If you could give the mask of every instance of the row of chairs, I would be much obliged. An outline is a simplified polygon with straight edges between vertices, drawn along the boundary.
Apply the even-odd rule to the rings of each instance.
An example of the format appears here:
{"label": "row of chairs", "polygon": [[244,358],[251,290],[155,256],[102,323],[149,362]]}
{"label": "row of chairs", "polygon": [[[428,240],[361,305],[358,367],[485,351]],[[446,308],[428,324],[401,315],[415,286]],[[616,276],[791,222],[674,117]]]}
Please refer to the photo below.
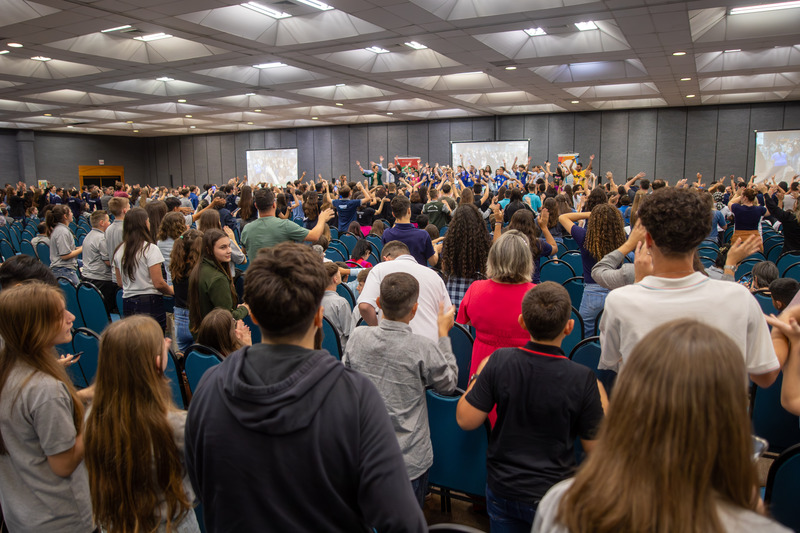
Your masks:
{"label": "row of chairs", "polygon": [[[83,281],[76,286],[68,279],[59,276],[58,280],[59,286],[64,294],[67,308],[75,317],[74,328],[81,328],[85,327],[100,334],[112,321],[119,319],[119,315],[110,315],[107,311],[104,299],[100,291],[93,284]],[[123,310],[120,301],[119,311]]]}

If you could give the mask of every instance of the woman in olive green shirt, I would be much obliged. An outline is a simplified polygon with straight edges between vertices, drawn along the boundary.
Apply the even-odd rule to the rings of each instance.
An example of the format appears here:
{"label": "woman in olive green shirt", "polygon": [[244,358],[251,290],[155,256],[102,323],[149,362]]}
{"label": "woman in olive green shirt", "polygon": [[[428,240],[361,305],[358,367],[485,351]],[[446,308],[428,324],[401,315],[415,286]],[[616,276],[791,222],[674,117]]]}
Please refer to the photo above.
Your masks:
{"label": "woman in olive green shirt", "polygon": [[201,260],[197,262],[190,275],[188,302],[189,308],[190,330],[193,334],[197,332],[203,317],[216,308],[221,308],[230,311],[235,320],[240,320],[249,314],[249,309],[246,304],[238,304],[238,299],[230,272],[229,265],[231,258],[231,240],[223,231],[216,229],[210,229],[203,234]]}

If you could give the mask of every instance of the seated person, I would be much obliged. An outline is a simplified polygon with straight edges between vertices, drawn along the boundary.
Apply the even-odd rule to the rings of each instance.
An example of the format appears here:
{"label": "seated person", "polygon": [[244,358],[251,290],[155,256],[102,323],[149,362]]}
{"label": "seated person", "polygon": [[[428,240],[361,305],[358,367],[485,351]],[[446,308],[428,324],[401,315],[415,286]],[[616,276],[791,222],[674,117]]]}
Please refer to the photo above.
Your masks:
{"label": "seated person", "polygon": [[49,285],[58,286],[57,279],[51,270],[41,262],[35,258],[25,255],[15,255],[0,264],[0,287],[4,290],[27,281],[32,280],[39,281]]}
{"label": "seated person", "polygon": [[779,278],[769,283],[769,292],[771,296],[773,304],[776,310],[781,311],[787,308],[792,300],[798,292],[800,288],[800,283],[798,281],[791,278]]}
{"label": "seated person", "polygon": [[37,235],[32,238],[30,241],[35,250],[39,242],[42,242],[50,246],[50,238],[46,235],[47,229],[46,222],[40,222],[37,226]]}
{"label": "seated person", "polygon": [[337,331],[339,333],[341,346],[343,353],[346,347],[351,326],[352,308],[346,299],[337,293],[336,288],[341,282],[340,266],[333,262],[329,262],[324,265],[329,281],[323,297],[322,304],[324,311],[324,317],[328,319]]}
{"label": "seated person", "polygon": [[572,306],[567,289],[553,282],[544,282],[528,291],[523,298],[519,324],[530,333],[530,342],[522,348],[503,348],[496,351],[484,361],[472,377],[466,394],[460,398],[457,409],[457,422],[463,430],[472,430],[481,426],[493,408],[497,407],[497,420],[491,432],[487,454],[487,505],[492,531],[501,526],[503,531],[530,531],[539,501],[553,485],[571,476],[576,466],[573,444],[579,437],[585,450],[591,451],[598,426],[603,417],[601,395],[595,375],[589,368],[568,360],[561,348],[562,340],[573,331],[574,321],[570,318]]}
{"label": "seated person", "polygon": [[779,277],[778,267],[772,261],[762,261],[753,266],[752,273],[751,272],[752,278],[750,284],[750,289],[752,293],[764,294],[766,296],[770,296],[769,287],[771,283]]}
{"label": "seated person", "polygon": [[252,338],[250,328],[241,320],[234,320],[229,310],[216,308],[204,317],[197,331],[197,343],[215,350],[225,357],[245,346],[252,346]]}
{"label": "seated person", "polygon": [[417,310],[420,284],[411,274],[399,272],[387,275],[380,284],[380,295],[377,302],[383,313],[383,318],[377,327],[363,327],[355,329],[343,359],[345,365],[363,374],[375,384],[381,394],[393,423],[411,484],[421,508],[427,491],[427,475],[434,460],[428,424],[426,400],[426,387],[444,394],[450,394],[456,387],[458,370],[449,335],[454,322],[454,306],[447,310],[441,309],[438,316],[438,343],[414,333],[409,325]]}

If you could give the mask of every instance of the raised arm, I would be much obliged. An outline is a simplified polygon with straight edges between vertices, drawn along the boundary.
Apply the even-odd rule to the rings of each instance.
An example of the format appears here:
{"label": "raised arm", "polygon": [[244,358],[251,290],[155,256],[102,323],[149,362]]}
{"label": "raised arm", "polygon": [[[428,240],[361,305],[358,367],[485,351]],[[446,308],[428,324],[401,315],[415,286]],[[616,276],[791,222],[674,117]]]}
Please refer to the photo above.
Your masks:
{"label": "raised arm", "polygon": [[567,233],[571,233],[571,230],[577,221],[587,219],[590,217],[591,213],[589,212],[581,212],[577,213],[566,213],[559,216],[558,221]]}

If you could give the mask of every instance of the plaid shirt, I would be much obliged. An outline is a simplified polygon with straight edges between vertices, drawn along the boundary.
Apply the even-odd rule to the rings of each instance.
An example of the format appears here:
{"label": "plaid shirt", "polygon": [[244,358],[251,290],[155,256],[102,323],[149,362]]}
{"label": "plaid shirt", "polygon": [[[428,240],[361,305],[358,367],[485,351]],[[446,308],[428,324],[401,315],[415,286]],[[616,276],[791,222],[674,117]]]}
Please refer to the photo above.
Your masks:
{"label": "plaid shirt", "polygon": [[445,283],[449,296],[453,304],[456,308],[456,312],[457,312],[461,302],[470,285],[476,280],[473,279],[451,276]]}

